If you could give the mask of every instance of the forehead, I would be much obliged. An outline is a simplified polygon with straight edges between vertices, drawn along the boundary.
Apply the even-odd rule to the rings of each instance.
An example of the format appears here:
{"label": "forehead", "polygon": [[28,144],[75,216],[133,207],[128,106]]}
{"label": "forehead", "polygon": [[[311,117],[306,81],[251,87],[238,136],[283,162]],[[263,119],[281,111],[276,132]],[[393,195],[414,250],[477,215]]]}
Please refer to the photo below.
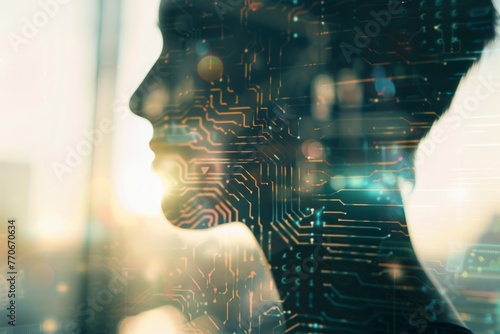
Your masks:
{"label": "forehead", "polygon": [[[491,0],[463,0],[459,1],[451,0],[422,1],[410,0],[374,0],[361,2],[337,0],[240,0],[162,0],[159,14],[160,22],[168,22],[174,20],[178,16],[183,16],[193,20],[216,24],[229,24],[238,22],[247,25],[255,20],[261,25],[272,27],[285,16],[289,20],[288,25],[281,28],[290,28],[308,18],[308,24],[313,25],[318,23],[327,24],[329,28],[346,29],[353,29],[358,25],[363,31],[363,26],[374,20],[384,28],[397,27],[408,31],[413,25],[421,28],[430,24],[434,30],[441,32],[445,29],[457,30],[457,25],[466,24],[469,31],[478,29],[476,22],[481,21],[484,25],[479,29],[490,28],[494,15],[494,8]],[[387,25],[381,22],[388,19]],[[380,38],[381,33],[376,36],[368,36]]]}
{"label": "forehead", "polygon": [[[218,1],[196,0],[183,1],[181,0],[162,0],[159,12],[159,17],[160,25],[165,28],[171,28],[181,23],[195,29],[208,29],[219,28],[238,31],[263,31],[270,33],[281,31],[285,31],[289,28],[290,20],[290,16],[294,7],[282,1],[278,1],[279,4],[274,4],[269,1],[256,0],[224,0]],[[296,28],[302,25],[302,22],[295,22]],[[304,9],[303,13],[309,12]],[[295,6],[297,11],[300,8]]]}
{"label": "forehead", "polygon": [[[274,43],[280,43],[284,34],[291,43],[324,44],[325,40],[335,45],[327,51],[335,56],[339,43],[346,42],[352,44],[359,34],[356,28],[365,26],[366,22],[375,20],[371,13],[391,10],[390,16],[391,25],[385,28],[383,33],[378,33],[374,36],[370,35],[370,39],[376,44],[382,44],[384,48],[396,49],[395,42],[403,40],[410,34],[418,32],[424,24],[421,19],[414,19],[419,16],[415,9],[415,1],[410,0],[405,2],[397,0],[374,0],[361,4],[354,1],[324,0],[310,1],[296,0],[225,0],[209,1],[205,0],[162,0],[159,15],[160,27],[164,31],[182,32],[191,37],[202,37],[206,34],[211,35],[219,30],[226,36],[235,36],[239,39],[252,37]],[[405,5],[405,13],[410,15],[393,15],[402,11]],[[353,56],[357,57],[360,53],[356,52]]]}
{"label": "forehead", "polygon": [[[206,39],[213,46],[218,48],[217,52],[213,49],[212,51],[222,56],[255,50],[259,54],[278,52],[281,47],[294,49],[283,57],[294,58],[297,52],[310,46],[316,46],[331,38],[329,34],[321,34],[319,29],[324,28],[315,17],[313,12],[306,5],[296,6],[290,4],[293,2],[279,1],[273,2],[233,0],[209,1],[202,0],[186,1],[164,0],[160,9],[160,28],[168,40],[168,35],[175,38],[171,33],[178,35],[180,31],[183,36],[195,43],[200,40]],[[168,48],[169,44],[166,40],[165,44]],[[320,52],[331,52],[324,50]]]}

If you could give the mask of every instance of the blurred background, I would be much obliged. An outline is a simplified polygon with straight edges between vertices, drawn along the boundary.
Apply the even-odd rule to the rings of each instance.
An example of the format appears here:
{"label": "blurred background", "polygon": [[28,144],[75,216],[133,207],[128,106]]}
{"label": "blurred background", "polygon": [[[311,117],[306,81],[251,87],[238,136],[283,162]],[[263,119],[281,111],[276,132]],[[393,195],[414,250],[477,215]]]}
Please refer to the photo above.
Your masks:
{"label": "blurred background", "polygon": [[[7,301],[6,262],[7,220],[14,217],[17,222],[17,321],[15,333],[59,333],[68,322],[75,321],[80,332],[94,332],[85,328],[90,302],[86,301],[93,283],[92,266],[109,268],[107,250],[123,247],[114,234],[121,229],[158,215],[160,211],[161,184],[149,169],[153,154],[147,146],[152,132],[149,123],[129,112],[128,101],[161,50],[161,38],[156,26],[159,1],[74,0],[64,1],[42,1],[29,0],[20,2],[0,1],[0,93],[2,104],[0,115],[0,239],[1,258],[0,263],[0,308],[4,311]],[[126,269],[121,257],[113,266],[122,274]],[[1,328],[11,330],[2,311]],[[71,322],[68,333],[78,332]],[[94,254],[99,254],[102,261],[96,261]]]}
{"label": "blurred background", "polygon": [[[25,0],[17,2],[0,0],[0,188],[0,310],[6,309],[8,285],[6,280],[7,220],[15,217],[17,224],[17,319],[15,331],[6,323],[3,310],[0,333],[98,333],[107,316],[118,317],[121,311],[116,305],[122,293],[113,287],[99,293],[108,282],[127,282],[127,275],[133,269],[127,258],[127,231],[148,222],[163,223],[160,206],[162,187],[158,177],[149,170],[153,155],[148,145],[153,132],[148,122],[132,114],[128,107],[128,100],[160,53],[162,41],[157,26],[158,0]],[[436,144],[436,148],[425,152],[425,158],[418,167],[416,188],[408,192],[405,200],[412,239],[419,257],[456,306],[461,318],[479,333],[500,333],[500,167],[500,91],[499,87],[454,130],[443,127],[448,139]],[[493,43],[481,62],[461,85],[456,104],[460,106],[460,95],[474,90],[481,78],[492,74],[500,83],[500,43]],[[106,309],[108,298],[114,298],[112,311]]]}

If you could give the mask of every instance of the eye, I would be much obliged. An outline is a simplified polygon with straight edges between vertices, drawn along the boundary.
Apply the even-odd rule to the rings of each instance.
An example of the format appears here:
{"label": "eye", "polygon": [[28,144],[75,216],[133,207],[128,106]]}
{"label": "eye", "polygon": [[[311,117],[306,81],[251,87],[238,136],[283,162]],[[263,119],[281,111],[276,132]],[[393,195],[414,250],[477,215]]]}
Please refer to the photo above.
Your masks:
{"label": "eye", "polygon": [[168,29],[163,29],[161,30],[164,40],[164,44],[170,49],[180,50],[184,50],[189,47],[192,40],[191,34],[175,29],[170,28]]}
{"label": "eye", "polygon": [[193,32],[193,18],[187,15],[184,11],[174,8],[170,8],[170,9],[160,13],[159,21],[158,22],[158,26],[163,33],[168,32],[176,35],[182,37],[190,37]]}
{"label": "eye", "polygon": [[185,37],[190,37],[192,33],[193,29],[191,22],[191,21],[187,16],[183,15],[181,16],[177,16],[174,21],[173,24],[173,30],[178,36]]}

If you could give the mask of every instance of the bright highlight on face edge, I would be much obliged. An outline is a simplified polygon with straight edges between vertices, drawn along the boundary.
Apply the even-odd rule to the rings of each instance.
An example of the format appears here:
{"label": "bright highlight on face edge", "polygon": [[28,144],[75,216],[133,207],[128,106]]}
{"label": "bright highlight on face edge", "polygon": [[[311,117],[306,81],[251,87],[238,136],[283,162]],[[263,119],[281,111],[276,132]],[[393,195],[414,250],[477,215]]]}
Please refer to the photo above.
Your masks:
{"label": "bright highlight on face edge", "polygon": [[154,154],[148,147],[148,143],[152,135],[152,131],[151,126],[144,122],[139,124],[135,118],[129,118],[124,126],[123,137],[132,133],[135,144],[127,148],[126,152],[120,152],[112,158],[115,169],[115,190],[119,201],[125,210],[132,213],[149,217],[154,217],[161,216],[161,201],[164,190],[163,184],[159,176],[154,173],[150,167],[154,158]]}

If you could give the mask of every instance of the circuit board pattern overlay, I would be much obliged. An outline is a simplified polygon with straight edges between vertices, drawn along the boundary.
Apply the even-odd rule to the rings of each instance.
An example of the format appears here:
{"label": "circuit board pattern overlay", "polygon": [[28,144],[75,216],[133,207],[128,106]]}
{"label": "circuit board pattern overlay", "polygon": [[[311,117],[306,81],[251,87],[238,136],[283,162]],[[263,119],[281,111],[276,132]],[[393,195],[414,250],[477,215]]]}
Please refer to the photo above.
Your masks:
{"label": "circuit board pattern overlay", "polygon": [[[479,57],[487,40],[492,39],[494,12],[491,2],[484,0],[370,1],[222,1],[216,3],[197,1],[165,1],[162,5],[159,24],[164,38],[164,48],[160,57],[131,102],[133,109],[151,121],[155,130],[151,146],[156,155],[154,167],[167,185],[162,208],[168,220],[177,226],[189,229],[202,229],[237,221],[244,223],[253,233],[270,264],[284,307],[285,323],[275,332],[312,333],[404,333],[421,328],[426,321],[414,316],[415,310],[426,309],[432,321],[446,321],[449,316],[445,304],[419,265],[411,246],[400,195],[399,183],[413,181],[412,151],[449,104],[461,78]],[[498,258],[492,258],[485,270],[498,271]],[[227,330],[233,332],[238,325],[232,324]]]}

